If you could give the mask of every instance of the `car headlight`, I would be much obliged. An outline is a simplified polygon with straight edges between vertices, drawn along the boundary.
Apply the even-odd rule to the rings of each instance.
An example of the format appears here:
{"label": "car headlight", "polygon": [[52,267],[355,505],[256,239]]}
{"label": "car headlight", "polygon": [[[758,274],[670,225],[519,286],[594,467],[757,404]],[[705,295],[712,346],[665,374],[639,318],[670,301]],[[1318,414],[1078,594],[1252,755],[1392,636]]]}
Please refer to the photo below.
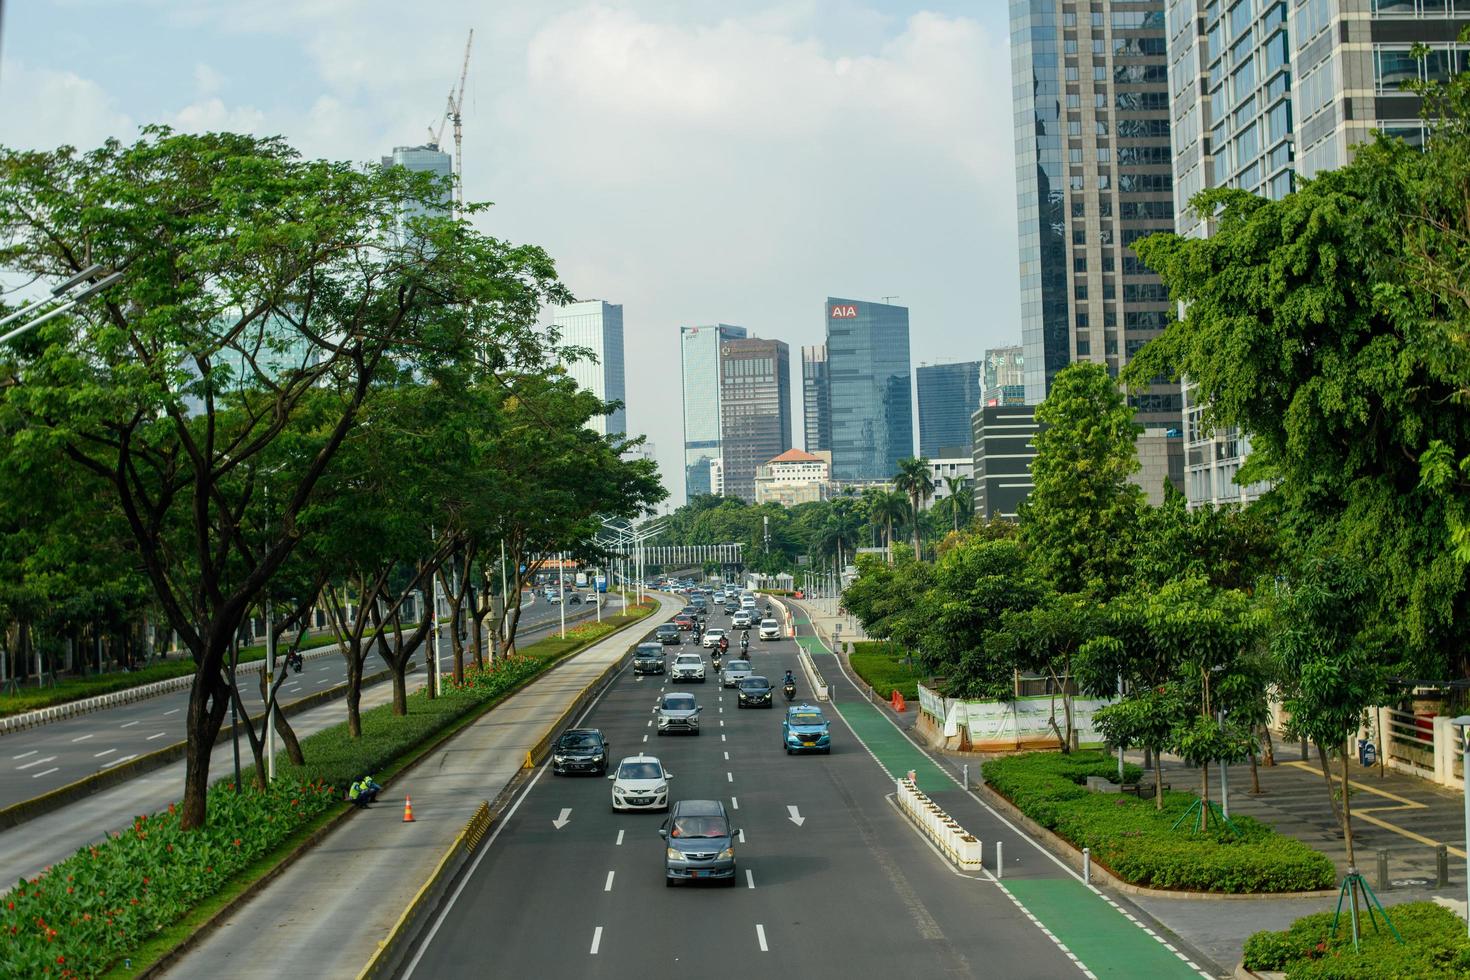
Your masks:
{"label": "car headlight", "polygon": [[734,850],[732,846],[722,850],[717,858],[721,860],[734,858]]}
{"label": "car headlight", "polygon": [[667,791],[667,784],[662,784],[655,788],[653,792],[656,794],[665,794]]}
{"label": "car headlight", "polygon": [[666,848],[666,858],[670,860],[683,860],[684,856],[680,850],[670,847]]}
{"label": "car headlight", "polygon": [[556,764],[564,764],[566,761],[566,757],[562,755],[558,754],[554,755],[553,759]]}

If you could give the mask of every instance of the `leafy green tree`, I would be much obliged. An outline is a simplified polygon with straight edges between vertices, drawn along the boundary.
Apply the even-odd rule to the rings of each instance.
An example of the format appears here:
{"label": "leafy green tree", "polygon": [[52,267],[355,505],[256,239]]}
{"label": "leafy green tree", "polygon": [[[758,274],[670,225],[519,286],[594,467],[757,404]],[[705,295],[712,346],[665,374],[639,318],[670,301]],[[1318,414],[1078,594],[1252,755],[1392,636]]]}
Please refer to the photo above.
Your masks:
{"label": "leafy green tree", "polygon": [[[297,525],[365,402],[380,369],[390,362],[427,371],[442,363],[468,359],[511,367],[543,364],[546,351],[535,321],[543,303],[568,299],[540,249],[508,246],[441,215],[439,182],[427,175],[302,159],[282,141],[231,134],[180,135],[151,128],[131,147],[112,140],[91,153],[0,151],[0,268],[25,277],[61,281],[96,263],[125,272],[118,285],[38,329],[39,349],[18,367],[3,397],[28,430],[26,452],[65,454],[81,479],[100,481],[119,504],[157,603],[197,665],[186,721],[188,741],[181,827],[203,826],[210,755],[233,695],[223,670],[233,638],[267,584],[301,541]],[[323,439],[280,498],[267,540],[244,545],[238,522],[260,484],[236,478],[289,429],[309,395],[316,395]],[[410,235],[391,234],[407,212]]]}
{"label": "leafy green tree", "polygon": [[933,495],[934,483],[931,469],[927,458],[906,458],[899,460],[898,470],[893,479],[895,489],[907,495],[909,500],[909,510],[913,523],[913,540],[916,559],[922,559],[920,531],[922,526],[921,519],[927,500]]}
{"label": "leafy green tree", "polygon": [[1103,599],[1121,591],[1129,569],[1142,491],[1127,478],[1139,468],[1134,444],[1138,427],[1120,389],[1101,364],[1077,361],[1057,374],[1046,400],[1035,410],[1040,429],[1035,439],[1037,455],[1031,467],[1034,489],[1020,511],[1021,535],[1036,570],[1060,594],[1089,594]]}
{"label": "leafy green tree", "polygon": [[[991,643],[993,649],[1020,669],[1043,674],[1049,678],[1052,695],[1050,725],[1057,736],[1061,752],[1070,753],[1075,737],[1075,682],[1073,661],[1083,647],[1096,636],[1099,628],[1099,612],[1096,602],[1085,595],[1057,593],[1047,588],[1045,581],[1038,578],[1039,587],[1034,601],[1024,608],[1003,614]],[[1059,696],[1062,701],[1065,730],[1056,721],[1056,701]]]}
{"label": "leafy green tree", "polygon": [[1145,507],[1140,511],[1132,577],[1136,586],[1155,589],[1169,582],[1190,577],[1203,577],[1216,587],[1252,590],[1260,577],[1274,575],[1279,567],[1282,536],[1269,519],[1270,502],[1257,502],[1245,508],[1234,505],[1187,508],[1184,495],[1171,484],[1166,484],[1165,499],[1159,507]]}
{"label": "leafy green tree", "polygon": [[893,560],[894,523],[903,521],[910,514],[908,501],[903,492],[896,490],[875,490],[869,505],[868,516],[873,523],[883,529],[883,541],[889,562]]}
{"label": "leafy green tree", "polygon": [[843,604],[862,623],[865,634],[877,639],[891,641],[908,651],[919,649],[926,627],[925,598],[932,584],[933,570],[931,565],[905,557],[890,565],[869,554],[857,558],[858,575],[843,592]]}

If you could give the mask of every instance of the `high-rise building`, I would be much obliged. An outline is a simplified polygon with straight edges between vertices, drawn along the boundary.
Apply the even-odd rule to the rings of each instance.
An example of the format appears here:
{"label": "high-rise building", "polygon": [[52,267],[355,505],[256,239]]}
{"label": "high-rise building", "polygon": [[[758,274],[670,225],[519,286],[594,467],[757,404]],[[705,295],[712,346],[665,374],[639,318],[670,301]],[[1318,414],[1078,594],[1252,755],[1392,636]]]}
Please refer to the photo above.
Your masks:
{"label": "high-rise building", "polygon": [[[452,180],[453,170],[452,157],[434,145],[393,147],[392,153],[381,157],[381,167],[401,166],[411,171],[430,173],[444,179],[442,198],[443,210],[447,213],[452,203],[452,185],[446,181]],[[413,217],[426,213],[428,209],[417,205],[405,209],[398,215],[394,228],[395,235],[401,239],[405,232],[407,222]]]}
{"label": "high-rise building", "polygon": [[1025,404],[1024,354],[1021,346],[1008,346],[985,350],[982,365],[982,404],[992,406]]}
{"label": "high-rise building", "polygon": [[[1073,360],[1098,361],[1115,374],[1142,345],[1159,333],[1168,315],[1169,300],[1157,276],[1142,266],[1130,245],[1152,232],[1173,230],[1172,175],[1163,0],[1010,0],[1013,101],[1015,106],[1022,328],[1026,402],[1042,402],[1056,373]],[[1142,425],[1176,427],[1181,413],[1178,385],[1162,384],[1128,397]]]}
{"label": "high-rise building", "polygon": [[719,359],[720,377],[721,458],[723,465],[723,494],[751,502],[755,501],[757,467],[791,448],[791,403],[789,349],[785,342],[756,338],[723,340]]}
{"label": "high-rise building", "polygon": [[747,338],[745,327],[722,324],[681,327],[681,371],[684,441],[684,462],[686,502],[699,495],[719,492],[711,470],[711,463],[721,457],[721,387],[720,359],[722,345],[727,341]]}
{"label": "high-rise building", "polygon": [[809,453],[829,451],[831,447],[831,434],[827,351],[826,344],[802,347],[802,373],[804,420],[804,450]]}
{"label": "high-rise building", "polygon": [[[593,355],[592,359],[585,358],[570,363],[567,370],[580,387],[592,392],[605,401],[625,402],[623,306],[599,300],[590,300],[557,307],[552,322],[560,334],[562,344],[589,349]],[[611,415],[595,417],[589,425],[602,435],[628,432],[625,406],[620,405]]]}
{"label": "high-rise building", "polygon": [[898,461],[914,454],[908,315],[906,307],[841,298],[828,297],[824,311],[827,333],[829,404],[833,479],[844,482],[890,479],[896,470]]}
{"label": "high-rise building", "polygon": [[[1178,233],[1203,238],[1213,227],[1190,210],[1189,203],[1204,188],[1235,187],[1277,200],[1291,192],[1296,179],[1347,164],[1354,146],[1367,140],[1374,129],[1420,144],[1424,136],[1419,99],[1399,86],[1426,71],[1448,73],[1464,56],[1456,37],[1470,22],[1470,9],[1452,0],[1298,0],[1290,5],[1264,0],[1242,0],[1225,9],[1211,0],[1170,0],[1167,31],[1175,173],[1175,222]],[[1238,485],[1234,478],[1249,451],[1249,437],[1232,427],[1213,429],[1205,425],[1198,391],[1186,381],[1184,388],[1185,491],[1191,506],[1251,501],[1269,489],[1269,483]],[[1432,51],[1423,64],[1410,53],[1419,42]]]}
{"label": "high-rise building", "polygon": [[972,450],[971,416],[979,408],[981,399],[981,363],[976,360],[933,365],[920,365],[915,371],[919,421],[920,456],[932,459],[958,457],[969,458]]}
{"label": "high-rise building", "polygon": [[973,415],[973,498],[975,515],[986,520],[999,519],[1016,520],[1018,509],[1034,487],[1030,467],[1036,455],[1034,440],[1039,427],[1034,417],[1035,405],[984,406]]}

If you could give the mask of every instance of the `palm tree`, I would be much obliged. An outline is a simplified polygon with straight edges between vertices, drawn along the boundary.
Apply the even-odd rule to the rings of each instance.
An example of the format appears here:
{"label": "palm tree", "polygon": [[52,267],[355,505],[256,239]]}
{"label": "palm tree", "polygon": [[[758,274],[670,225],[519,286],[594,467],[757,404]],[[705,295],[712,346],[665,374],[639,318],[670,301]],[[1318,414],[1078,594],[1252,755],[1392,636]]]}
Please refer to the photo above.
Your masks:
{"label": "palm tree", "polygon": [[817,532],[813,542],[814,550],[821,557],[834,559],[839,579],[846,564],[846,558],[855,549],[861,528],[861,522],[851,507],[834,507],[828,516],[827,520]]}
{"label": "palm tree", "polygon": [[896,489],[907,494],[913,515],[913,540],[916,561],[922,559],[920,529],[923,506],[932,495],[934,490],[934,483],[928,458],[906,458],[900,460],[893,482]]}
{"label": "palm tree", "polygon": [[966,512],[966,521],[968,524],[969,514],[973,509],[973,493],[969,489],[967,480],[961,477],[945,477],[944,480],[948,494],[947,498],[955,532],[959,531],[962,512]]}
{"label": "palm tree", "polygon": [[884,529],[887,560],[892,563],[892,548],[895,522],[904,520],[908,509],[908,502],[904,494],[896,490],[890,491],[877,490],[871,499],[869,511],[870,519]]}

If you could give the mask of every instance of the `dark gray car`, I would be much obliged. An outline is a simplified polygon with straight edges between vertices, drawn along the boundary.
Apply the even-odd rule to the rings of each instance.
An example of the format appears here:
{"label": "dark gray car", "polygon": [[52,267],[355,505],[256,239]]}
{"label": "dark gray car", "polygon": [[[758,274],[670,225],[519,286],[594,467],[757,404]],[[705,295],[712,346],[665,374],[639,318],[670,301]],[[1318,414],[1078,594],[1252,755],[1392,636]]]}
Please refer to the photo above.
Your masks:
{"label": "dark gray car", "polygon": [[723,881],[734,886],[736,878],[736,860],[733,846],[739,831],[732,827],[722,802],[714,800],[685,800],[674,803],[659,832],[665,843],[665,884],[671,887],[678,882],[707,879]]}
{"label": "dark gray car", "polygon": [[700,730],[699,714],[702,710],[692,694],[680,693],[670,693],[663,695],[657,707],[652,710],[656,717],[656,733],[661,736],[673,732],[688,733],[698,735]]}

